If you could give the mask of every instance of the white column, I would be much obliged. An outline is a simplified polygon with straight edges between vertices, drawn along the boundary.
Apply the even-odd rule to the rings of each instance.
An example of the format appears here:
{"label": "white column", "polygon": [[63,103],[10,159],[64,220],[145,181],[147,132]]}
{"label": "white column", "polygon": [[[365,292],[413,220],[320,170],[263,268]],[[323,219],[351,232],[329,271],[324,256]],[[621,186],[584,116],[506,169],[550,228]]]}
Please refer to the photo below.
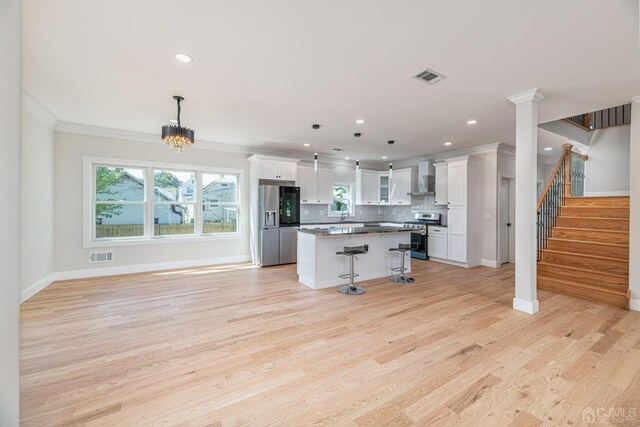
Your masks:
{"label": "white column", "polygon": [[0,5],[0,91],[0,128],[4,134],[0,145],[0,183],[2,183],[2,207],[0,211],[0,223],[5,226],[0,239],[0,420],[1,426],[17,426],[19,422],[19,303],[20,199],[19,195],[20,181],[21,109],[21,0],[1,0]]}
{"label": "white column", "polygon": [[536,214],[537,142],[538,122],[537,117],[538,103],[544,98],[544,94],[538,89],[533,89],[507,98],[516,105],[516,174],[515,187],[516,191],[515,228],[515,296],[513,300],[513,308],[530,314],[538,313],[539,307],[537,296],[536,271]]}
{"label": "white column", "polygon": [[630,155],[630,221],[629,284],[631,293],[630,310],[640,311],[640,168],[637,167],[640,163],[640,96],[632,97],[631,110],[631,114]]}

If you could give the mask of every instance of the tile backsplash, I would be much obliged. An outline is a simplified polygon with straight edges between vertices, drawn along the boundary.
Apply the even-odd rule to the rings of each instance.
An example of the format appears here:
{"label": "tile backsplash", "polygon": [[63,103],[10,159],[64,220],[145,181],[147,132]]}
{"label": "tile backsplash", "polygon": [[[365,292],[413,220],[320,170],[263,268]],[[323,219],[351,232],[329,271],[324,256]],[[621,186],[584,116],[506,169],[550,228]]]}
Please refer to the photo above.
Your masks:
{"label": "tile backsplash", "polygon": [[[428,196],[420,196],[412,198],[412,206],[355,206],[355,217],[349,217],[349,220],[356,221],[378,221],[401,222],[410,221],[414,219],[415,213],[441,213],[443,225],[447,225],[447,210],[446,206],[436,206],[434,196],[429,194]],[[325,222],[339,221],[339,217],[328,217],[328,205],[301,205],[301,223]]]}

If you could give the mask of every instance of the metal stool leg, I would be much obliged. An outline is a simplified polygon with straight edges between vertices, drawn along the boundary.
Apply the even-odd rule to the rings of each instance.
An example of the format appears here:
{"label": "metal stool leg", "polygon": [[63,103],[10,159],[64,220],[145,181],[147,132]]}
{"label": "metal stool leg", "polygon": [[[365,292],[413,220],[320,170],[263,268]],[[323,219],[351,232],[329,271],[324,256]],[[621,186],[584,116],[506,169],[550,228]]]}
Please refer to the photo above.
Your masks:
{"label": "metal stool leg", "polygon": [[408,277],[404,274],[406,270],[405,265],[405,261],[406,251],[399,251],[401,254],[402,258],[401,263],[401,267],[399,268],[400,274],[395,276],[391,276],[390,279],[391,280],[397,283],[413,283],[415,279]]}
{"label": "metal stool leg", "polygon": [[354,282],[355,275],[354,272],[354,255],[350,255],[350,270],[349,277],[350,281],[349,285],[345,286],[339,288],[339,292],[348,295],[356,295],[363,294],[367,291],[364,288],[356,286]]}

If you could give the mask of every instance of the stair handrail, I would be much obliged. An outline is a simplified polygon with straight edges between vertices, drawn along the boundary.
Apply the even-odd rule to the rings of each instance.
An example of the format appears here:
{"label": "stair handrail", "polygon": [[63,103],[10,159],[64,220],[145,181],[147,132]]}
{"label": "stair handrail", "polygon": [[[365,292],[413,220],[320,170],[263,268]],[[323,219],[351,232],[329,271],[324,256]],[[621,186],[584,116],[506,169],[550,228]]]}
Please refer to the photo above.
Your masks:
{"label": "stair handrail", "polygon": [[[572,174],[572,160],[579,159],[583,162],[588,160],[588,156],[583,154],[572,151],[572,144],[567,143],[562,146],[563,152],[552,172],[538,200],[537,207],[537,260],[541,262],[542,256],[542,250],[547,248],[547,241],[555,224],[561,208],[565,205],[566,197],[571,197],[575,191],[579,187],[580,192],[584,192],[584,174],[582,170]],[[579,164],[584,169],[584,163]]]}

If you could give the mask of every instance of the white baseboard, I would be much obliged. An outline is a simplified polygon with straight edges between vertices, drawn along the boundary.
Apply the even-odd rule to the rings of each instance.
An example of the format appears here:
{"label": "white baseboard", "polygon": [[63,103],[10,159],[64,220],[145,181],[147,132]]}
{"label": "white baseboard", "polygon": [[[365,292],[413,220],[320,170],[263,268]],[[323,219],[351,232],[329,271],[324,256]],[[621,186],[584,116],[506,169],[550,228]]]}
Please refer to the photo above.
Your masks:
{"label": "white baseboard", "polygon": [[431,257],[429,257],[429,261],[432,261],[446,264],[459,267],[466,268],[471,268],[471,266],[467,263],[462,263],[455,261],[451,261],[446,259]]}
{"label": "white baseboard", "polygon": [[51,273],[20,292],[20,303],[24,302],[57,280],[57,276],[56,273]]}
{"label": "white baseboard", "polygon": [[501,264],[497,261],[485,259],[481,259],[481,265],[484,266],[494,268],[499,268]]}
{"label": "white baseboard", "polygon": [[630,300],[630,307],[629,305],[630,310],[636,311],[640,311],[640,299],[636,299],[632,298]]}
{"label": "white baseboard", "polygon": [[98,277],[146,272],[187,268],[200,267],[210,265],[216,265],[242,262],[246,262],[250,260],[250,255],[211,258],[194,260],[160,263],[146,264],[100,268],[80,270],[56,272],[49,275],[25,289],[20,294],[22,303],[51,284],[56,281],[79,279]]}
{"label": "white baseboard", "polygon": [[520,311],[524,312],[528,314],[536,314],[539,310],[539,301],[537,300],[533,301],[529,301],[513,297],[513,308]]}

